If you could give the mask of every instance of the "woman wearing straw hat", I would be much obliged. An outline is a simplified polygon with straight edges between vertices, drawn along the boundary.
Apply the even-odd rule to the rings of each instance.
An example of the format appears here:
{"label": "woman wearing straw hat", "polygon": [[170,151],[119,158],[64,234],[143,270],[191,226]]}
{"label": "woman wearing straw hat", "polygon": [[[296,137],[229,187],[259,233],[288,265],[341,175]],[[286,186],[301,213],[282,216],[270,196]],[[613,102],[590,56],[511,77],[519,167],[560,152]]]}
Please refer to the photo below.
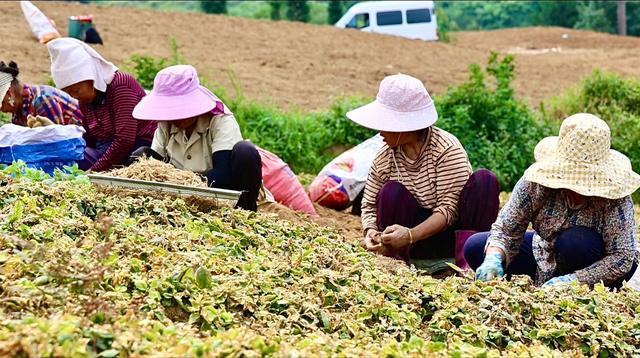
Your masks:
{"label": "woman wearing straw hat", "polygon": [[487,230],[495,219],[498,211],[499,186],[495,175],[486,170],[480,170],[472,174],[466,152],[455,136],[434,126],[438,116],[434,103],[420,80],[403,74],[386,77],[381,83],[376,101],[347,113],[347,117],[365,127],[380,131],[386,143],[374,159],[365,188],[362,203],[363,244],[368,250],[407,261],[415,259],[456,257],[456,264],[464,266],[461,248],[464,241],[472,232]]}
{"label": "woman wearing straw hat", "polygon": [[150,148],[141,148],[132,154],[133,159],[142,155],[147,155],[170,163],[179,169],[202,173],[213,187],[239,190],[243,192],[237,206],[247,210],[256,211],[258,194],[262,184],[261,157],[254,145],[242,139],[240,129],[232,113],[212,92],[200,85],[196,69],[188,65],[176,65],[162,70],[156,75],[152,92],[140,101],[133,111],[133,116],[142,121],[158,121],[159,123]]}
{"label": "woman wearing straw hat", "polygon": [[32,85],[21,82],[18,77],[20,72],[17,64],[12,61],[7,64],[0,60],[0,88],[1,112],[12,114],[12,123],[16,125],[35,127],[55,124],[66,125],[82,125],[83,115],[76,100],[63,91],[47,86]]}
{"label": "woman wearing straw hat", "polygon": [[72,38],[59,38],[48,42],[47,46],[51,59],[51,73],[56,86],[68,93],[79,101],[81,110],[84,116],[83,125],[86,131],[85,138],[87,142],[84,158],[78,165],[82,170],[103,171],[124,163],[136,148],[150,145],[156,126],[155,122],[138,122],[132,117],[133,108],[145,95],[144,90],[132,76],[121,71],[114,65],[106,60],[92,48],[83,42]]}
{"label": "woman wearing straw hat", "polygon": [[[610,130],[606,123],[594,115],[583,113],[570,116],[561,125],[559,136],[546,138],[537,145],[534,153],[536,161],[516,185],[510,198],[489,232],[476,234],[469,239],[465,246],[465,256],[471,267],[476,269],[476,277],[481,280],[518,274],[528,275],[544,287],[576,281],[590,285],[601,282],[610,287],[620,287],[622,282],[632,277],[638,263],[633,205],[631,195],[640,185],[640,176],[632,171],[630,161],[622,154],[610,148]],[[531,222],[534,231],[526,232]]]}

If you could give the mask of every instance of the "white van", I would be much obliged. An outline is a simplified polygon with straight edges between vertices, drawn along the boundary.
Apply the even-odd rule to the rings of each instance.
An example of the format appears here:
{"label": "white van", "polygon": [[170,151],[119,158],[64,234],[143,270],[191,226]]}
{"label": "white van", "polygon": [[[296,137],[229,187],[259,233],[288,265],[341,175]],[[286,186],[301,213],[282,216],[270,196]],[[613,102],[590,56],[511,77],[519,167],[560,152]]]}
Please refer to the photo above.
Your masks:
{"label": "white van", "polygon": [[435,12],[435,6],[433,1],[370,1],[354,4],[346,13],[334,26],[341,28],[357,29],[362,31],[380,33],[400,36],[415,39],[419,39],[431,41],[438,40],[437,23]]}

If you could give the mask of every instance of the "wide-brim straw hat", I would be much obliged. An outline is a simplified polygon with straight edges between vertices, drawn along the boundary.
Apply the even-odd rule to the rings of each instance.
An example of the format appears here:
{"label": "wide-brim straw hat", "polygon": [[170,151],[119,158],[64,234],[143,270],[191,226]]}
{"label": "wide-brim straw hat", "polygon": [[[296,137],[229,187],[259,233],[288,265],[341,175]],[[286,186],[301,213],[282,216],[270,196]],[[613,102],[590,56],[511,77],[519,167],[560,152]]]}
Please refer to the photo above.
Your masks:
{"label": "wide-brim straw hat", "polygon": [[379,131],[394,132],[410,132],[430,127],[437,121],[438,115],[434,103],[422,82],[414,77],[402,74],[385,77],[382,81],[375,101],[348,112],[346,116],[356,123],[364,127]]}
{"label": "wide-brim straw hat", "polygon": [[553,189],[568,189],[585,196],[591,196],[609,199],[620,199],[632,194],[640,187],[640,175],[634,172],[629,159],[623,154],[610,148],[610,129],[604,121],[594,115],[585,113],[579,113],[566,118],[561,125],[559,136],[555,137],[548,137],[539,142],[535,149],[534,154],[536,162],[527,169],[524,175],[524,179]]}

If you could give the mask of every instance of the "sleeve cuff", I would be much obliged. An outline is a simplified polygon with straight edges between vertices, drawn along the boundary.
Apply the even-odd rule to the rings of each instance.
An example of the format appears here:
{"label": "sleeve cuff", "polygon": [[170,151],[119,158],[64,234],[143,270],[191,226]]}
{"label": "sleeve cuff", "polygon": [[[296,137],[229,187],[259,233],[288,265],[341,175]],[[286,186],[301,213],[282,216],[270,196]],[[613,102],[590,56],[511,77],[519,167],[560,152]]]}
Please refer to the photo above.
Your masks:
{"label": "sleeve cuff", "polygon": [[456,218],[456,216],[451,214],[451,210],[445,207],[441,206],[436,208],[433,211],[433,213],[439,213],[445,217],[445,219],[447,227],[450,227],[454,222]]}

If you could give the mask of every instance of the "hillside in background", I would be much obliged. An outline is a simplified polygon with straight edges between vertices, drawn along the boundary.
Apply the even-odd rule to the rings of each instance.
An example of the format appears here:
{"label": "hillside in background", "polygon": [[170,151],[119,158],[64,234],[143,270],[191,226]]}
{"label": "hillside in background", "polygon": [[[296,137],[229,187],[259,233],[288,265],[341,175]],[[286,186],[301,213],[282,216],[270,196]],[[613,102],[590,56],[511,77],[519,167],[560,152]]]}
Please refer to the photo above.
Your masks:
{"label": "hillside in background", "polygon": [[[437,43],[337,29],[332,27],[281,21],[277,22],[193,13],[167,12],[115,7],[55,2],[35,2],[45,13],[56,21],[61,32],[66,34],[67,18],[72,15],[91,14],[105,42],[98,50],[117,65],[125,67],[131,55],[135,53],[162,56],[170,56],[170,39],[175,38],[185,59],[198,68],[203,75],[232,92],[230,74],[236,78],[243,94],[253,99],[273,103],[282,108],[316,109],[325,107],[337,96],[344,94],[374,96],[379,82],[384,76],[401,72],[413,75],[423,80],[430,91],[438,93],[466,78],[468,64],[485,62],[489,51],[514,54],[516,59],[516,92],[535,106],[541,100],[561,93],[595,68],[613,71],[629,76],[640,76],[640,67],[637,62],[640,39],[558,28],[532,28],[456,33],[451,43]],[[0,30],[4,43],[3,60],[17,60],[21,67],[24,81],[37,83],[46,82],[49,72],[49,61],[46,48],[34,40],[17,2],[0,2],[0,20],[4,25]]]}

